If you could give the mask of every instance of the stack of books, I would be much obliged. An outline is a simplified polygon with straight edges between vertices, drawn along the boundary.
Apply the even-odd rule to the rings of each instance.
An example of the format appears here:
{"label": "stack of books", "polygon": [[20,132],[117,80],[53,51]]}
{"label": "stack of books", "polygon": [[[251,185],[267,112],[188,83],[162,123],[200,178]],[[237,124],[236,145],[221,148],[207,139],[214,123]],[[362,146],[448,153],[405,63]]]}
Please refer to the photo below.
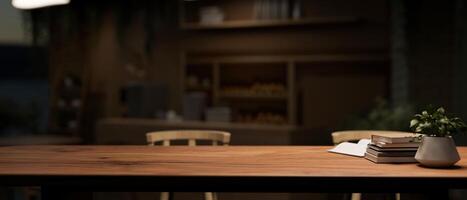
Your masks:
{"label": "stack of books", "polygon": [[365,155],[365,158],[376,163],[410,163],[417,162],[414,157],[420,144],[419,136],[414,134],[408,133],[395,133],[393,134],[375,134],[371,136],[371,141],[367,148]]}

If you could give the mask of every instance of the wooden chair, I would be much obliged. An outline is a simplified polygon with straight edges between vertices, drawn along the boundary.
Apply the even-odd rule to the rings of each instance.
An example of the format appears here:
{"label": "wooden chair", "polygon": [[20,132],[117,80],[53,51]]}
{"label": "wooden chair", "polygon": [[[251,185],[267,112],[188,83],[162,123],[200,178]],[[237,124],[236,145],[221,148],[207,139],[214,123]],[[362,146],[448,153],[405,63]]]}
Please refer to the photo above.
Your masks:
{"label": "wooden chair", "polygon": [[[392,133],[401,133],[403,132],[394,131],[364,130],[352,130],[350,131],[342,131],[334,132],[331,134],[333,143],[336,145],[343,142],[356,141],[360,140],[361,139],[370,139],[372,134],[379,133],[389,134]],[[362,193],[352,193],[351,195],[351,199],[354,200],[360,200],[362,195],[360,194]],[[396,193],[396,200],[400,200],[400,193]]]}
{"label": "wooden chair", "polygon": [[[171,141],[176,140],[188,140],[188,146],[197,146],[197,140],[205,140],[212,141],[212,145],[216,147],[220,143],[225,146],[229,145],[230,141],[231,134],[227,132],[218,131],[202,130],[176,130],[172,131],[161,131],[151,132],[146,134],[148,146],[154,146],[155,143],[162,142],[163,146],[171,146]],[[217,194],[212,192],[205,192],[205,200],[217,200]],[[161,200],[169,200],[171,196],[169,192],[161,192]]]}

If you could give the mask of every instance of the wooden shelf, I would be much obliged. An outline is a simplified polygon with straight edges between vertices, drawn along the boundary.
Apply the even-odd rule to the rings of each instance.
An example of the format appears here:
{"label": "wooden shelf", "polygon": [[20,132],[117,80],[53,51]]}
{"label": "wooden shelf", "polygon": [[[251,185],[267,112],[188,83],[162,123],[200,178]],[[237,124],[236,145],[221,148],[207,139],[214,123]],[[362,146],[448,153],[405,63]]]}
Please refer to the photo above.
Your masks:
{"label": "wooden shelf", "polygon": [[384,62],[390,60],[386,55],[374,54],[312,54],[310,55],[250,55],[228,56],[204,56],[189,58],[187,59],[187,63],[194,64],[211,64],[215,63],[222,64],[233,64],[240,63],[238,64],[249,63],[277,63],[300,62]]}
{"label": "wooden shelf", "polygon": [[[185,60],[184,70],[192,64],[203,64],[212,66],[213,92],[211,98],[214,105],[219,105],[220,101],[234,106],[235,100],[244,101],[250,101],[256,104],[260,104],[266,101],[286,101],[286,106],[287,119],[289,124],[296,124],[296,117],[297,115],[296,106],[295,79],[296,81],[295,68],[298,66],[313,66],[313,64],[332,63],[332,64],[345,63],[345,64],[352,63],[360,64],[361,63],[378,65],[382,63],[387,64],[390,60],[388,56],[383,54],[374,54],[355,53],[351,54],[283,54],[277,55],[273,54],[251,55],[219,55],[211,56],[201,55],[185,56]],[[270,95],[257,94],[248,92],[243,93],[241,92],[225,92],[221,86],[221,71],[233,66],[236,67],[250,66],[250,64],[259,64],[259,66],[267,66],[283,68],[285,70],[279,70],[274,73],[285,73],[286,78],[284,82],[285,90],[284,94]],[[249,67],[245,67],[243,71],[248,72]]]}
{"label": "wooden shelf", "polygon": [[222,23],[216,24],[207,24],[193,23],[181,22],[181,29],[186,30],[203,30],[226,29],[231,29],[254,28],[279,27],[296,26],[322,25],[340,24],[344,24],[355,23],[361,21],[361,19],[357,17],[351,17],[346,16],[342,17],[318,17],[302,19],[295,20],[291,19],[287,20],[248,20],[230,21],[226,21]]}
{"label": "wooden shelf", "polygon": [[190,91],[203,91],[207,92],[212,90],[212,88],[210,87],[204,87],[200,86],[196,87],[191,86],[187,86],[186,85],[185,90]]}
{"label": "wooden shelf", "polygon": [[285,100],[288,98],[287,93],[281,94],[250,94],[244,93],[246,94],[236,93],[226,93],[220,92],[219,97],[221,98],[240,99],[251,99],[270,100]]}

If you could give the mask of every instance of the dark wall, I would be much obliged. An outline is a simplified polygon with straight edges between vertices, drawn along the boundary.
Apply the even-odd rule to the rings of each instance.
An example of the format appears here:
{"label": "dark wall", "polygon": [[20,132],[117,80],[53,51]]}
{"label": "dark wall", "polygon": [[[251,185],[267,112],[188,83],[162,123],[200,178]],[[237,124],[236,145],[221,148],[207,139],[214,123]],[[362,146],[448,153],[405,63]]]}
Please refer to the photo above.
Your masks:
{"label": "dark wall", "polygon": [[455,39],[455,1],[411,1],[408,5],[408,34],[409,50],[408,55],[409,59],[411,92],[410,96],[413,102],[420,105],[432,104],[437,105],[442,105],[452,110],[453,104],[453,79],[454,55],[455,47],[454,43]]}
{"label": "dark wall", "polygon": [[48,74],[47,65],[47,59],[46,52],[44,48],[21,45],[0,45],[0,66],[2,70],[0,74],[0,80],[11,79],[47,79]]}
{"label": "dark wall", "polygon": [[[408,41],[407,53],[409,73],[409,101],[415,105],[420,109],[429,104],[437,106],[443,106],[453,113],[467,120],[467,78],[467,47],[467,15],[464,1],[460,0],[440,1],[419,1],[407,1],[407,43]],[[467,137],[461,135],[456,137],[456,143],[460,145],[467,145]]]}
{"label": "dark wall", "polygon": [[23,45],[8,45],[2,44],[0,48],[0,135],[7,134],[13,134],[22,133],[33,134],[47,131],[48,119],[48,70],[46,62],[47,57],[43,48]]}

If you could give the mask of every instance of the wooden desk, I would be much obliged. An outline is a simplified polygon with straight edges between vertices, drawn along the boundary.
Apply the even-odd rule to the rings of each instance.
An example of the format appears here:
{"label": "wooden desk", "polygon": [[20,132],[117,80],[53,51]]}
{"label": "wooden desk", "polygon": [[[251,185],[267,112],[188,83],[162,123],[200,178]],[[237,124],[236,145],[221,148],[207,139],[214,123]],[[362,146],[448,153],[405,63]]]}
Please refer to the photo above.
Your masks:
{"label": "wooden desk", "polygon": [[393,191],[429,191],[430,189],[467,188],[467,147],[458,147],[462,160],[453,169],[430,169],[421,167],[415,164],[375,164],[362,158],[341,155],[325,152],[332,147],[320,146],[251,146],[185,147],[181,146],[163,147],[135,146],[17,146],[17,147],[0,147],[0,185],[8,186],[25,185],[37,185],[67,189],[102,191],[148,191],[152,190],[167,191],[247,191],[264,192],[269,191],[280,192],[304,192]]}

